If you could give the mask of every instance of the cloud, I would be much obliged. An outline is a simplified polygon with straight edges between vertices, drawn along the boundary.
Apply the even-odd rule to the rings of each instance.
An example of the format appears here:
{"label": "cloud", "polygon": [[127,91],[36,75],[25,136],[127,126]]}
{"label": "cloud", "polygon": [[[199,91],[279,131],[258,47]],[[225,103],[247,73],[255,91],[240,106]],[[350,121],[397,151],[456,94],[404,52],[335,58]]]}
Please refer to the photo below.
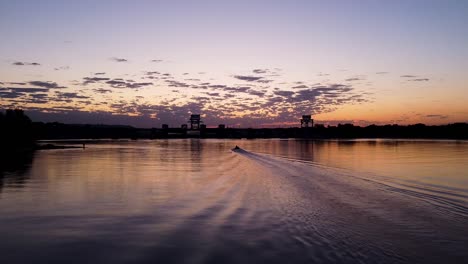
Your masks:
{"label": "cloud", "polygon": [[96,82],[106,81],[110,80],[110,78],[98,77],[84,77],[83,80],[84,80],[82,84],[85,85],[92,83],[98,83]]}
{"label": "cloud", "polygon": [[156,71],[150,71],[145,73],[147,74],[145,75],[157,75],[162,74],[160,72]]}
{"label": "cloud", "polygon": [[266,69],[255,69],[254,68],[253,73],[258,74],[263,74],[268,73],[268,70]]}
{"label": "cloud", "polygon": [[418,76],[412,75],[402,75],[399,77],[406,78],[415,78]]}
{"label": "cloud", "polygon": [[266,83],[264,84],[269,83],[274,81],[272,80],[266,79],[263,79],[256,81],[260,83]]}
{"label": "cloud", "polygon": [[388,74],[388,72],[380,71],[382,72],[376,72],[375,74],[383,75],[384,74]]}
{"label": "cloud", "polygon": [[151,61],[151,62],[158,63],[163,62],[163,60],[161,59],[154,59],[152,60]]}
{"label": "cloud", "polygon": [[252,88],[243,86],[239,87],[231,87],[225,86],[227,87],[222,88],[222,90],[230,92],[242,92],[244,93],[251,89]]}
{"label": "cloud", "polygon": [[442,119],[446,119],[450,116],[446,115],[434,114],[430,114],[425,116],[428,118],[435,118]]}
{"label": "cloud", "polygon": [[215,90],[216,89],[224,89],[228,86],[227,85],[211,84],[207,83],[208,87]]}
{"label": "cloud", "polygon": [[[312,87],[302,91],[278,91],[274,94],[266,95],[267,91],[263,90],[256,90],[252,87],[244,86],[233,86],[210,84],[204,86],[212,86],[216,90],[226,92],[226,94],[219,92],[204,92],[207,96],[196,95],[187,97],[189,102],[181,104],[177,97],[165,99],[155,104],[143,104],[134,100],[128,101],[123,99],[105,104],[112,108],[110,112],[84,112],[76,111],[73,107],[60,109],[54,108],[58,118],[52,121],[71,120],[78,122],[79,116],[84,117],[82,123],[93,123],[89,120],[105,120],[110,124],[130,124],[138,126],[145,126],[165,123],[178,126],[185,123],[190,113],[201,113],[206,115],[204,121],[208,124],[240,124],[244,127],[288,123],[296,124],[297,117],[304,113],[314,113],[326,111],[341,104],[352,102],[358,102],[361,98],[352,92],[352,87],[346,85],[336,84]],[[71,99],[84,99],[85,96],[75,93],[61,93],[63,102],[78,102]],[[254,96],[263,96],[259,99],[251,97],[234,99],[239,92]],[[245,111],[250,111],[244,116],[233,114]],[[63,114],[69,117],[64,119]],[[227,104],[225,100],[230,100]]]}
{"label": "cloud", "polygon": [[67,88],[63,86],[59,86],[56,82],[52,82],[48,81],[47,82],[41,81],[31,81],[27,83],[34,86],[37,86],[46,88],[51,89],[56,89]]}
{"label": "cloud", "polygon": [[294,89],[303,89],[310,88],[306,85],[301,85],[292,87]]}
{"label": "cloud", "polygon": [[74,92],[55,92],[58,97],[58,98],[63,99],[87,99],[90,97],[86,96],[80,95],[78,93]]}
{"label": "cloud", "polygon": [[13,62],[12,65],[19,66],[39,66],[42,64],[35,62],[22,62],[16,61],[18,62]]}
{"label": "cloud", "polygon": [[48,98],[49,95],[48,94],[40,93],[36,93],[28,95],[32,98],[39,99],[40,99],[44,100]]}
{"label": "cloud", "polygon": [[71,68],[68,66],[63,66],[59,67],[53,69],[57,71],[60,70],[68,70]]}
{"label": "cloud", "polygon": [[267,92],[261,91],[250,90],[249,89],[248,94],[260,97],[264,96],[266,93]]}
{"label": "cloud", "polygon": [[112,93],[112,90],[108,89],[99,88],[97,89],[93,89],[94,92],[95,90],[95,92],[103,94],[108,93]]}
{"label": "cloud", "polygon": [[131,80],[123,81],[125,80],[120,79],[116,78],[118,79],[109,80],[104,83],[108,84],[114,88],[129,88],[134,89],[141,88],[145,86],[153,85],[153,83],[149,82],[135,82]]}
{"label": "cloud", "polygon": [[427,78],[415,78],[417,79],[412,79],[407,81],[414,81],[419,82],[424,81],[428,81],[431,79]]}
{"label": "cloud", "polygon": [[192,86],[187,83],[183,82],[182,82],[171,80],[166,80],[164,81],[170,85],[167,86],[172,87],[179,87],[183,88],[190,87]]}
{"label": "cloud", "polygon": [[274,68],[272,69],[256,69],[252,70],[253,73],[258,75],[260,74],[264,74],[264,76],[268,76],[271,77],[276,76],[280,76],[279,72],[280,72],[283,70],[279,68]]}
{"label": "cloud", "polygon": [[24,93],[14,92],[15,91],[11,92],[7,92],[0,90],[0,98],[5,99],[14,99],[20,97],[24,95]]}
{"label": "cloud", "polygon": [[12,93],[7,97],[14,100],[10,101],[16,104],[26,105],[31,104],[44,104],[48,102],[49,102],[48,97],[50,95],[43,93],[34,93],[30,94],[16,93]]}
{"label": "cloud", "polygon": [[357,77],[351,77],[353,78],[348,78],[344,80],[348,82],[353,81],[358,81],[363,80],[363,78]]}
{"label": "cloud", "polygon": [[414,81],[418,82],[425,81],[429,81],[429,78],[422,78],[418,76],[414,75],[402,75],[399,77],[406,78],[411,78],[407,81]]}
{"label": "cloud", "polygon": [[297,91],[283,91],[277,90],[273,92],[274,96],[269,97],[267,101],[262,104],[261,107],[264,111],[269,111],[276,114],[275,122],[289,122],[302,113],[322,113],[331,111],[340,105],[347,104],[361,103],[366,101],[363,94],[355,94],[352,87],[348,85],[338,84],[332,84],[328,85],[320,85]]}
{"label": "cloud", "polygon": [[309,100],[313,100],[318,96],[322,94],[322,92],[318,89],[308,89],[306,90],[301,90],[296,93],[295,94],[292,101],[295,102],[305,101]]}
{"label": "cloud", "polygon": [[49,88],[25,88],[12,87],[8,88],[5,88],[14,92],[27,93],[33,93],[44,92],[48,92],[49,90]]}
{"label": "cloud", "polygon": [[279,96],[288,97],[289,97],[295,94],[295,92],[291,91],[274,91],[274,94]]}
{"label": "cloud", "polygon": [[116,62],[128,62],[128,60],[123,58],[112,57],[111,60],[115,61]]}
{"label": "cloud", "polygon": [[[235,77],[240,84],[218,83],[213,79],[201,76],[195,76],[200,78],[188,78],[181,75],[172,75],[168,73],[153,71],[142,72],[138,75],[122,75],[126,78],[107,78],[104,72],[100,73],[96,72],[87,77],[82,78],[82,83],[75,81],[74,86],[93,84],[90,89],[86,88],[82,91],[65,92],[61,90],[50,95],[44,92],[60,87],[57,83],[36,81],[31,83],[39,88],[23,88],[15,87],[19,90],[0,89],[2,99],[6,97],[11,99],[5,100],[3,105],[25,105],[27,111],[27,103],[42,104],[49,101],[46,111],[56,111],[57,115],[67,115],[78,109],[88,109],[85,105],[91,104],[90,109],[106,109],[107,113],[101,112],[73,112],[80,116],[111,116],[105,121],[114,124],[119,120],[126,120],[125,124],[138,124],[154,126],[155,122],[183,125],[191,112],[201,113],[206,115],[205,121],[209,124],[223,123],[230,124],[240,124],[244,126],[260,126],[270,124],[281,124],[287,122],[295,123],[301,114],[312,114],[329,112],[345,104],[357,104],[369,100],[369,95],[361,92],[357,93],[350,84],[318,84],[299,82],[293,82],[283,83],[284,89],[262,83],[272,82],[266,77],[274,71],[267,69],[253,69],[250,75],[231,75],[231,83]],[[164,95],[157,95],[141,97],[142,94],[127,96],[108,96],[112,93],[122,93],[113,88],[124,88],[135,89],[148,87],[152,85],[167,89],[168,93]],[[148,80],[140,80],[152,77],[160,81],[153,83]],[[70,115],[64,122],[76,122]],[[92,123],[94,119],[87,119],[86,123]],[[149,123],[141,123],[137,120],[145,120]],[[93,93],[97,100],[91,100]],[[39,105],[30,106],[30,110]],[[120,116],[116,120],[113,116]]]}
{"label": "cloud", "polygon": [[232,77],[234,77],[234,78],[245,81],[250,82],[256,82],[264,78],[265,77],[251,76],[236,75]]}
{"label": "cloud", "polygon": [[[179,105],[172,104],[166,105],[151,105],[130,103],[114,104],[111,106],[117,112],[93,111],[85,111],[79,110],[75,107],[68,107],[54,108],[52,112],[48,109],[32,108],[25,113],[34,121],[71,123],[72,122],[78,124],[90,124],[101,123],[115,125],[132,125],[136,127],[142,127],[155,126],[155,121],[160,125],[167,122],[173,126],[180,127],[180,124],[186,124],[190,113],[204,113],[202,110],[203,104],[190,102],[190,103]],[[128,113],[139,113],[135,116],[129,116]],[[156,118],[152,118],[152,115],[156,115]]]}
{"label": "cloud", "polygon": [[[16,107],[17,104],[26,105],[30,103],[38,103],[35,98],[43,98],[47,96],[47,94],[43,94],[39,95],[38,93],[46,92],[49,90],[45,88],[26,88],[10,87],[5,88],[0,88],[0,97],[5,100],[1,103],[14,103],[9,107]],[[2,104],[3,108],[9,104]],[[14,99],[9,101],[8,99]]]}

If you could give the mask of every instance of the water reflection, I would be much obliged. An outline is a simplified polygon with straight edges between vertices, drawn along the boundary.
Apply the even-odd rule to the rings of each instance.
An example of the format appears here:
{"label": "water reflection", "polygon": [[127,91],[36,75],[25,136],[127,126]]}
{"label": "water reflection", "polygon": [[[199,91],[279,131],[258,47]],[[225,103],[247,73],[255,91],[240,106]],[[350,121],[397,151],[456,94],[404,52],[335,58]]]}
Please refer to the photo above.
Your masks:
{"label": "water reflection", "polygon": [[17,188],[24,186],[29,178],[28,171],[30,170],[34,157],[34,151],[20,151],[14,152],[14,151],[7,154],[0,154],[0,193],[4,186],[13,186]]}
{"label": "water reflection", "polygon": [[416,182],[422,184],[430,184],[450,188],[460,188],[468,191],[468,171],[465,166],[468,162],[468,141],[390,140],[338,140],[316,141],[291,140],[289,141],[255,141],[238,143],[249,149],[263,153],[318,163],[329,166],[350,169],[370,177],[383,176],[398,180]]}
{"label": "water reflection", "polygon": [[[8,263],[61,263],[65,262],[86,263],[92,262],[107,263],[329,263],[412,263],[417,262],[434,263],[451,262],[468,257],[465,249],[467,244],[466,205],[450,203],[452,195],[466,196],[467,182],[468,144],[456,142],[354,141],[262,140],[181,140],[134,141],[91,144],[85,149],[74,149],[39,151],[33,155],[14,159],[1,165],[0,226],[0,257]],[[364,180],[360,178],[380,179],[385,176],[384,180],[410,182],[416,186],[431,186],[432,190],[409,188],[399,189]],[[247,150],[240,154],[229,151],[235,144]]]}

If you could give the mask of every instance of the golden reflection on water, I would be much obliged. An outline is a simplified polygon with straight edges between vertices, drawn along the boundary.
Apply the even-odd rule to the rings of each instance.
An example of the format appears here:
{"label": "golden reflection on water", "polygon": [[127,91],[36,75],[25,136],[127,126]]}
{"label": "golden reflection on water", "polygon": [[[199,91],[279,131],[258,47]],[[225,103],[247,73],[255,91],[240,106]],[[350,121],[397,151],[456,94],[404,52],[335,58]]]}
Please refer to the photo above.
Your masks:
{"label": "golden reflection on water", "polygon": [[[468,142],[462,141],[351,140],[332,141],[278,140],[156,140],[152,141],[136,141],[88,145],[87,149],[78,149],[43,151],[36,152],[31,166],[33,168],[25,173],[17,173],[35,180],[41,179],[42,184],[48,184],[47,188],[61,195],[67,194],[66,199],[79,199],[76,197],[114,193],[116,189],[121,190],[114,198],[121,200],[133,192],[140,193],[148,193],[148,197],[156,197],[166,199],[175,193],[200,187],[207,178],[216,176],[226,159],[232,146],[238,145],[249,151],[316,163],[328,166],[348,169],[369,177],[386,176],[396,180],[468,190]],[[2,180],[2,184],[26,187],[7,178]],[[150,195],[155,189],[159,190],[157,196]]]}
{"label": "golden reflection on water", "polygon": [[284,140],[270,141],[246,142],[246,146],[259,152],[295,159],[305,160],[334,167],[349,169],[359,173],[365,173],[371,177],[375,175],[392,177],[396,180],[404,180],[468,190],[468,141],[457,141],[403,140],[340,140],[318,141]]}
{"label": "golden reflection on water", "polygon": [[[398,141],[393,140],[325,141],[282,140],[183,140],[128,141],[87,144],[87,149],[44,150],[0,166],[0,234],[8,239],[0,240],[0,254],[9,261],[27,263],[38,259],[46,263],[62,263],[71,256],[82,262],[129,263],[162,260],[166,263],[197,262],[229,263],[260,262],[269,263],[302,262],[363,262],[396,263],[406,259],[438,263],[467,256],[462,249],[466,244],[466,200],[468,189],[468,141]],[[360,177],[391,183],[398,183],[404,188],[397,190],[367,181],[361,181]],[[235,154],[229,150],[236,145],[248,151]],[[443,241],[449,246],[439,247],[430,241]],[[444,205],[442,210],[432,204]],[[401,184],[411,183],[411,189]]]}

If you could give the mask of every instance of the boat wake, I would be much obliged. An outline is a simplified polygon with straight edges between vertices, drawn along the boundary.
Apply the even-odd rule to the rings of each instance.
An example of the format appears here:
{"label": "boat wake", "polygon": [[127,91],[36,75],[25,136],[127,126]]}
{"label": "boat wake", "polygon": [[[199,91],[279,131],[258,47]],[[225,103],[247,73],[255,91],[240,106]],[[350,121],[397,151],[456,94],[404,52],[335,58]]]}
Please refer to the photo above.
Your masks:
{"label": "boat wake", "polygon": [[[271,155],[254,153],[244,150],[235,152],[249,164],[246,169],[251,172],[248,177],[262,177],[263,188],[268,189],[271,195],[270,207],[276,209],[282,217],[281,228],[286,229],[290,236],[305,246],[313,247],[318,245],[329,254],[343,253],[335,259],[327,259],[331,261],[343,260],[354,261],[363,256],[369,257],[365,262],[436,262],[445,262],[449,258],[455,261],[467,256],[463,249],[468,243],[467,215],[466,196],[436,192],[428,188],[408,186],[393,182],[363,177],[342,169],[328,167],[313,163],[282,158]],[[443,241],[451,246],[441,247],[436,245],[431,241]],[[311,260],[317,261],[316,256],[311,256]]]}
{"label": "boat wake", "polygon": [[273,156],[275,155],[253,153],[242,149],[234,151],[234,152],[255,161],[264,166],[277,169],[274,170],[281,170],[292,175],[299,174],[303,175],[304,170],[314,169],[315,174],[321,174],[332,175],[336,177],[351,177],[360,180],[372,182],[378,185],[381,185],[389,191],[391,191],[411,196],[425,201],[449,211],[452,213],[457,213],[463,216],[468,216],[468,194],[466,190],[454,190],[445,188],[441,186],[428,185],[404,182],[388,177],[381,177],[373,175],[358,175],[354,172],[348,170],[321,165],[313,162],[288,158]]}

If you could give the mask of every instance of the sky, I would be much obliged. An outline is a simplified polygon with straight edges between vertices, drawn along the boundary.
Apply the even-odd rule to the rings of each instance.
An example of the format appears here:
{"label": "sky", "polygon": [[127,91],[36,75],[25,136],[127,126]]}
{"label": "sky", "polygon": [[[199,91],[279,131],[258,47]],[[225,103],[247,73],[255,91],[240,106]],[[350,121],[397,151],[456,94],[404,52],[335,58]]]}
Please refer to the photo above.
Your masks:
{"label": "sky", "polygon": [[21,108],[35,121],[52,122],[131,125],[138,127],[160,127],[163,123],[175,127],[187,122],[190,114],[200,114],[208,127],[224,124],[230,127],[284,127],[299,126],[301,115],[311,114],[316,123],[332,125],[339,123],[352,123],[356,125],[425,123],[431,125],[468,121],[468,1],[440,0],[369,1],[255,0],[221,1],[192,0],[142,1],[0,0],[0,109]]}

